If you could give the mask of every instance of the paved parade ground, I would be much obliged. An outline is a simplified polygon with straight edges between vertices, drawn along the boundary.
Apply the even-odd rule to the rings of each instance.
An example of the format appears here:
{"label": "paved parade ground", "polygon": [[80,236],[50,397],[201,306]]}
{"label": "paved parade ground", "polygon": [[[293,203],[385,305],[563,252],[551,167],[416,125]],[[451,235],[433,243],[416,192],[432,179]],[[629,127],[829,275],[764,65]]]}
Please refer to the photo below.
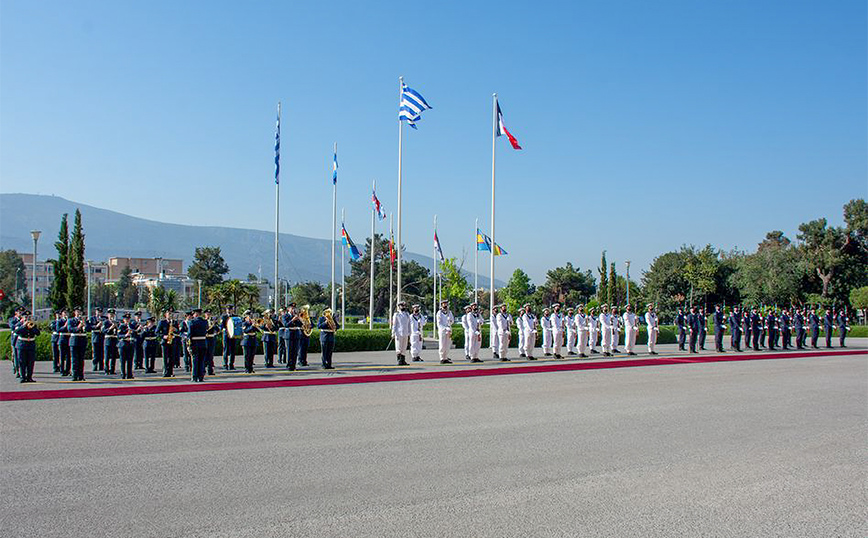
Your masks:
{"label": "paved parade ground", "polygon": [[[0,389],[5,400],[22,391],[257,383],[293,379],[346,379],[365,375],[365,383],[297,386],[263,385],[257,390],[225,390],[90,397],[86,391],[74,397],[0,402],[2,457],[0,530],[4,536],[39,537],[404,536],[639,536],[866,536],[866,438],[868,419],[868,358],[865,339],[853,339],[848,349],[807,356],[749,355],[689,356],[662,345],[659,363],[642,357],[507,364],[435,364],[433,350],[424,352],[425,363],[397,369],[392,352],[335,354],[336,372],[316,370],[294,373],[257,368],[257,374],[222,373],[196,385],[185,379],[138,378],[127,382],[89,373],[86,383],[70,383],[38,364],[35,385],[16,385],[8,362],[0,363]],[[461,372],[460,376],[430,375],[388,383],[388,376]],[[607,363],[619,368],[590,368]],[[526,368],[525,375],[505,375]]]}

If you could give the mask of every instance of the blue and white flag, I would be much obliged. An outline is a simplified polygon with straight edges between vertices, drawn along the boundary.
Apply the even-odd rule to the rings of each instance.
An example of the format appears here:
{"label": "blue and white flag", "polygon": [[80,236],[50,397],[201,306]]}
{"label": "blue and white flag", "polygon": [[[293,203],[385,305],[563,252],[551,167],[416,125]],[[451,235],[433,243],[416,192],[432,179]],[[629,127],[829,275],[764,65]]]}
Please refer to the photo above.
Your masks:
{"label": "blue and white flag", "polygon": [[337,156],[336,152],[334,153],[333,166],[333,185],[336,185],[337,179],[337,171],[338,167]]}
{"label": "blue and white flag", "polygon": [[275,146],[275,183],[279,185],[280,159],[280,153],[279,155],[280,147],[280,107],[278,103],[278,111],[276,123]]}
{"label": "blue and white flag", "polygon": [[421,119],[421,112],[432,108],[419,93],[412,89],[402,82],[402,89],[399,113],[399,119],[407,122],[410,127],[417,129],[415,122]]}

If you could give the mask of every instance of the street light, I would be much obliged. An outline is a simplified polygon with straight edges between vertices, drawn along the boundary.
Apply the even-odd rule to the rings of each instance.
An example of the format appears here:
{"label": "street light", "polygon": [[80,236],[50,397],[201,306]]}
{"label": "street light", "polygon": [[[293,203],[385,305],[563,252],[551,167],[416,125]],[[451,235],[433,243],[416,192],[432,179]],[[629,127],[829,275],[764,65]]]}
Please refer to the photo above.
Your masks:
{"label": "street light", "polygon": [[87,259],[86,263],[87,273],[87,281],[86,279],[87,287],[87,317],[90,318],[91,316],[91,303],[92,305],[91,296],[91,261]]}
{"label": "street light", "polygon": [[37,230],[34,230],[30,232],[33,239],[33,249],[32,272],[32,305],[31,312],[33,316],[36,316],[36,271],[37,249],[37,244],[41,231]]}
{"label": "street light", "polygon": [[17,302],[20,298],[20,294],[19,277],[21,269],[19,266],[16,270],[15,285],[15,293],[14,300]]}
{"label": "street light", "polygon": [[629,273],[631,261],[627,260],[629,261],[624,262],[626,263],[626,302],[628,306],[630,303],[630,296],[629,298],[630,290],[630,286]]}

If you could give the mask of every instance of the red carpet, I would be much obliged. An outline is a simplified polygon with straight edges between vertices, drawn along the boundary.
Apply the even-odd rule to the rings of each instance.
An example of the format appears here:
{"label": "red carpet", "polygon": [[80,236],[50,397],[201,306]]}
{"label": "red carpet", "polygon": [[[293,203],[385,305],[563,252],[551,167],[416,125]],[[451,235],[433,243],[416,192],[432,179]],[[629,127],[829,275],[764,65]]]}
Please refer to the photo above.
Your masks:
{"label": "red carpet", "polygon": [[715,355],[667,357],[652,357],[614,360],[605,362],[578,362],[539,364],[528,366],[519,365],[462,369],[398,373],[394,374],[348,375],[344,377],[302,378],[202,383],[176,383],[163,385],[107,387],[87,387],[68,389],[10,391],[0,392],[0,401],[30,400],[177,393],[249,389],[388,382],[536,373],[682,364],[749,360],[780,359],[868,354],[868,350],[841,350],[837,351],[811,351],[740,354],[733,352]]}

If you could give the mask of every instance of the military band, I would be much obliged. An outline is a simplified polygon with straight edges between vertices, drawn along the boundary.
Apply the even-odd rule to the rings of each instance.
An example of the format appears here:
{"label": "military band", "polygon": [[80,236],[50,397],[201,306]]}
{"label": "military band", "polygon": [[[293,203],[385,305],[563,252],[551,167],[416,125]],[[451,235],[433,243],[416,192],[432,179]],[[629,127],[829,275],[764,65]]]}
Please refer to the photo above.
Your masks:
{"label": "military band", "polygon": [[[233,345],[240,339],[246,373],[255,373],[255,356],[261,348],[266,368],[275,368],[274,356],[291,371],[307,365],[308,342],[313,328],[308,307],[292,303],[280,311],[244,312],[243,318],[235,317],[233,304],[218,321],[208,309],[185,312],[183,321],[172,311],[162,312],[162,319],[142,319],[142,313],[125,314],[118,319],[115,310],[96,308],[93,316],[85,319],[81,308],[57,311],[49,324],[53,371],[83,382],[85,356],[88,339],[92,346],[90,358],[95,371],[114,376],[119,362],[121,379],[134,379],[134,370],[155,373],[158,351],[163,358],[162,377],[172,378],[183,354],[185,367],[194,382],[204,381],[206,375],[213,375],[217,335],[223,338],[224,371],[234,371]],[[543,354],[561,360],[564,355],[587,358],[595,354],[598,342],[606,358],[618,353],[617,345],[623,328],[626,355],[636,356],[636,342],[642,320],[647,330],[647,353],[655,356],[660,327],[654,304],[648,304],[644,316],[635,315],[632,305],[626,305],[621,316],[617,306],[602,305],[598,308],[581,305],[564,309],[556,302],[537,319],[530,304],[523,305],[513,318],[505,304],[495,306],[495,315],[486,320],[478,304],[467,305],[460,321],[465,330],[465,360],[481,362],[482,329],[488,322],[491,332],[492,358],[507,362],[513,325],[518,336],[518,357],[533,361],[537,337],[541,331]],[[707,323],[713,326],[715,353],[726,353],[723,343],[726,330],[730,331],[729,350],[740,352],[745,348],[774,350],[807,349],[810,331],[810,347],[817,350],[822,330],[827,348],[831,348],[833,331],[838,330],[838,347],[845,347],[850,323],[845,309],[828,309],[820,316],[816,309],[794,306],[790,308],[724,307],[717,304],[709,321],[700,307],[678,308],[674,318],[678,349],[695,353],[702,351]],[[398,365],[408,365],[405,353],[415,362],[422,362],[423,330],[428,320],[417,303],[410,312],[402,300],[390,320]],[[32,381],[35,337],[40,331],[27,311],[20,307],[10,321],[13,370],[21,382]],[[451,364],[452,328],[457,321],[444,300],[433,318],[440,364]],[[331,311],[326,309],[318,319],[323,369],[331,369],[338,326]]]}

